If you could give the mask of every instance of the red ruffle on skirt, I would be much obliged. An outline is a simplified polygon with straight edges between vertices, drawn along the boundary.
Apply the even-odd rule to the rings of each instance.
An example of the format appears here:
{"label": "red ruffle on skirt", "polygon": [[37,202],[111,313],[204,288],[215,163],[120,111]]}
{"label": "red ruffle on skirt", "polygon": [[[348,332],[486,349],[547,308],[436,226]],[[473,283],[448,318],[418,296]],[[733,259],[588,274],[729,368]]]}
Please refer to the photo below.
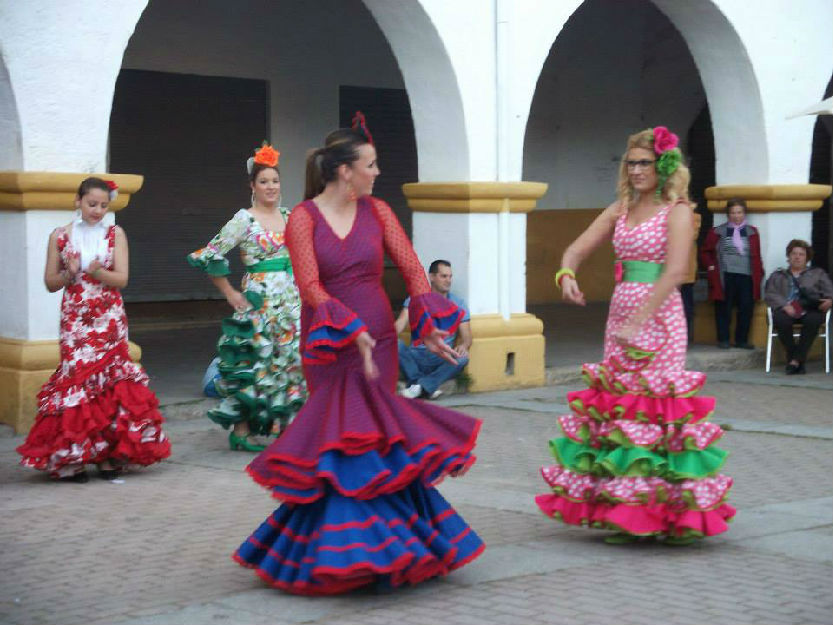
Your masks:
{"label": "red ruffle on skirt", "polygon": [[39,413],[25,441],[17,450],[23,457],[21,464],[62,476],[70,475],[81,470],[84,464],[102,462],[111,458],[121,463],[148,465],[170,456],[170,443],[162,429],[163,419],[157,408],[158,400],[151,390],[143,384],[129,380],[120,380],[89,401],[60,410]]}
{"label": "red ruffle on skirt", "polygon": [[712,536],[725,532],[728,528],[727,522],[733,518],[736,511],[731,505],[724,503],[713,509],[703,510],[676,510],[663,503],[636,505],[620,503],[597,503],[585,501],[573,501],[556,494],[537,495],[535,500],[540,509],[549,516],[557,518],[568,524],[575,525],[585,525],[621,531],[634,535],[644,535],[667,534],[673,536]]}
{"label": "red ruffle on skirt", "polygon": [[308,503],[322,497],[330,487],[347,496],[363,500],[398,491],[420,477],[426,485],[435,484],[446,475],[459,475],[475,461],[471,454],[480,426],[479,420],[446,408],[397,396],[378,381],[369,381],[360,369],[352,369],[330,381],[329,387],[312,394],[289,428],[251,463],[247,470],[257,483],[273,490],[276,497],[288,502]]}

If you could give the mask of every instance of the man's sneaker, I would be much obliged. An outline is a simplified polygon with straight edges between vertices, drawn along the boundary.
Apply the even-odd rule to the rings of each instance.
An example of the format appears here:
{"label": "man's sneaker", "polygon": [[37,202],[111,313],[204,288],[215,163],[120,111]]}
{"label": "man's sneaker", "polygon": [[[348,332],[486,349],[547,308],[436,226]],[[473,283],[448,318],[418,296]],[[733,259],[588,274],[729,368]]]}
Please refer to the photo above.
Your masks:
{"label": "man's sneaker", "polygon": [[429,395],[429,399],[432,400],[438,399],[442,394],[443,396],[443,391],[439,389],[438,389]]}
{"label": "man's sneaker", "polygon": [[403,397],[411,399],[416,399],[422,394],[423,390],[420,384],[413,384],[401,390],[399,394]]}

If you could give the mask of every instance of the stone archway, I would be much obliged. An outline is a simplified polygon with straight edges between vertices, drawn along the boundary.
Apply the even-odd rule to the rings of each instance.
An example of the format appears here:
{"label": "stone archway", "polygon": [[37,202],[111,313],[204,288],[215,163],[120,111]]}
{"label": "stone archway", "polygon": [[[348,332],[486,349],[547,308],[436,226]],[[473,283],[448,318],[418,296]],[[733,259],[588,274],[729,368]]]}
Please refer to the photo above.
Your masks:
{"label": "stone archway", "polygon": [[20,122],[14,92],[6,66],[2,59],[2,50],[0,50],[0,170],[19,170],[23,168],[22,145]]}
{"label": "stone archway", "polygon": [[363,0],[387,39],[399,65],[411,103],[419,160],[419,177],[421,181],[465,180],[469,178],[469,145],[466,133],[465,114],[456,76],[443,41],[419,0],[403,0],[393,3],[386,0]]}
{"label": "stone archway", "polygon": [[[586,0],[568,17],[562,14],[563,25],[542,66],[529,110],[525,135],[523,179],[549,182],[550,190],[530,217],[527,241],[527,283],[529,304],[550,304],[559,300],[551,281],[552,267],[557,267],[564,248],[614,199],[620,157],[627,135],[649,126],[666,125],[686,141],[689,128],[706,104],[706,93],[688,46],[668,17],[647,0],[626,0],[620,3]],[[592,301],[607,300],[614,284],[611,272],[612,252],[607,245],[584,262],[586,296]],[[676,81],[669,87],[669,76]]]}
{"label": "stone archway", "polygon": [[[679,3],[672,0],[651,0],[671,21],[684,39],[695,62],[708,98],[715,139],[716,179],[718,184],[767,182],[770,171],[768,140],[761,93],[757,76],[745,44],[732,24],[716,2],[707,1]],[[738,106],[739,94],[743,95],[743,106]]]}

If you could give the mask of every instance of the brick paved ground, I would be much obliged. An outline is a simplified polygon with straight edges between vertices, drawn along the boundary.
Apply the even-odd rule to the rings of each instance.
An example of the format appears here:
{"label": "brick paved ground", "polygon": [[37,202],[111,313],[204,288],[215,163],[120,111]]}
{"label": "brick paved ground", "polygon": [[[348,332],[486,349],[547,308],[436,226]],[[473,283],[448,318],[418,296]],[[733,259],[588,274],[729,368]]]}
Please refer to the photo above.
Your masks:
{"label": "brick paved ground", "polygon": [[833,493],[832,376],[806,376],[798,388],[781,375],[764,378],[743,372],[720,374],[706,389],[718,398],[717,422],[735,425],[720,445],[732,452],[725,471],[737,479],[731,500],[740,513],[729,533],[682,549],[651,543],[617,546],[603,545],[600,533],[561,526],[537,512],[531,496],[544,490],[537,466],[548,461],[545,441],[558,433],[554,418],[564,410],[564,392],[579,385],[455,397],[446,400],[485,420],[475,466],[463,479],[444,482],[441,489],[489,545],[482,558],[446,578],[384,595],[360,592],[341,597],[312,599],[289,596],[270,588],[230,560],[231,551],[278,505],[240,471],[251,456],[227,451],[223,432],[198,416],[204,405],[168,409],[175,455],[162,465],[128,475],[122,485],[96,480],[84,485],[52,483],[36,472],[17,466],[14,450],[21,437],[0,438],[0,623],[41,624],[263,623],[414,624],[562,623],[673,624],[833,624],[830,584],[833,567]]}

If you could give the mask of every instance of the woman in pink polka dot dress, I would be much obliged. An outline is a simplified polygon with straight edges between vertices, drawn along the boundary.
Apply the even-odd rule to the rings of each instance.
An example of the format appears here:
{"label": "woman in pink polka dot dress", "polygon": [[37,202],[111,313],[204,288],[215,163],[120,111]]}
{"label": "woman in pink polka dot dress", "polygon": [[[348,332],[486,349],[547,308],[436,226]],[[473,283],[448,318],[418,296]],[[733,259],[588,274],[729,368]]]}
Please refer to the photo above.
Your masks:
{"label": "woman in pink polka dot dress", "polygon": [[725,502],[733,480],[719,472],[727,454],[713,444],[724,434],[719,426],[706,420],[714,409],[714,398],[695,396],[705,382],[704,373],[685,370],[687,328],[678,287],[686,275],[694,222],[688,198],[689,171],[682,162],[677,137],[661,126],[632,135],[620,166],[618,197],[566,250],[556,279],[565,300],[582,306],[586,302],[574,275],[584,257],[611,237],[617,255],[616,282],[605,333],[605,348],[603,362],[584,365],[583,374],[589,388],[567,394],[572,413],[558,418],[564,436],[549,442],[558,464],[542,468],[543,477],[553,492],[536,497],[536,503],[546,514],[570,524],[617,530],[605,540],[612,543],[635,541],[638,537],[661,536],[667,544],[683,544],[725,531],[736,510]]}

